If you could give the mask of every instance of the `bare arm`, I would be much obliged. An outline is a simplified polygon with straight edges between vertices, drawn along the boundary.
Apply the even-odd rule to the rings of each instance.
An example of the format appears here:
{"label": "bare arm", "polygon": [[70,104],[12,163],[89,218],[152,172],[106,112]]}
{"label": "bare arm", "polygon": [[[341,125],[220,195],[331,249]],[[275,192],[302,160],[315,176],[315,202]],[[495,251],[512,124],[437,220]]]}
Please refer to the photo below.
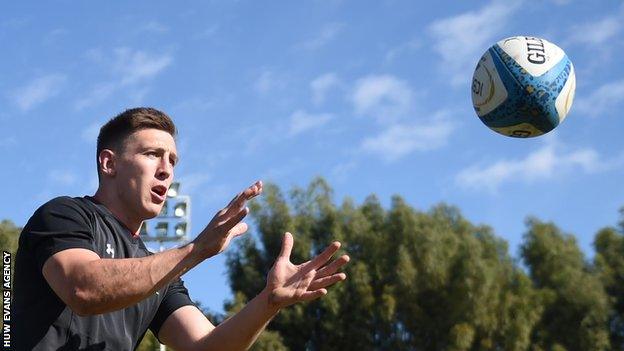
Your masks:
{"label": "bare arm", "polygon": [[288,232],[284,237],[281,253],[267,277],[267,286],[240,311],[222,323],[215,327],[193,306],[186,306],[177,310],[167,318],[159,333],[159,337],[162,342],[176,350],[184,351],[207,350],[248,350],[273,317],[284,307],[302,301],[309,301],[325,295],[329,286],[346,278],[345,273],[336,273],[338,269],[349,261],[349,257],[344,255],[330,263],[326,264],[339,247],[340,243],[334,243],[313,259],[297,266],[290,262],[290,254],[294,240]]}
{"label": "bare arm", "polygon": [[166,320],[160,329],[159,336],[160,341],[178,351],[223,350],[233,351],[238,350],[247,350],[254,342],[269,322],[280,311],[275,307],[270,307],[267,294],[260,294],[253,299],[238,313],[216,327],[194,306],[184,306],[173,312]]}
{"label": "bare arm", "polygon": [[208,225],[192,243],[179,248],[173,249],[147,257],[122,259],[102,259],[94,252],[84,249],[70,249],[59,252],[50,257],[43,266],[43,275],[56,294],[75,312],[82,315],[105,313],[130,306],[149,296],[202,261],[223,251],[228,245],[232,238],[242,234],[247,230],[247,225],[241,221],[249,211],[245,206],[246,201],[258,195],[262,189],[262,184],[257,182],[234,198],[223,210],[219,211]]}
{"label": "bare arm", "polygon": [[56,294],[73,310],[80,315],[87,315],[104,313],[124,308],[137,303],[153,294],[171,281],[199,263],[201,261],[192,256],[193,243],[179,248],[170,250],[150,256],[140,258],[120,259],[101,259],[95,252],[85,249],[69,249],[57,253],[47,260],[43,267],[43,275]]}

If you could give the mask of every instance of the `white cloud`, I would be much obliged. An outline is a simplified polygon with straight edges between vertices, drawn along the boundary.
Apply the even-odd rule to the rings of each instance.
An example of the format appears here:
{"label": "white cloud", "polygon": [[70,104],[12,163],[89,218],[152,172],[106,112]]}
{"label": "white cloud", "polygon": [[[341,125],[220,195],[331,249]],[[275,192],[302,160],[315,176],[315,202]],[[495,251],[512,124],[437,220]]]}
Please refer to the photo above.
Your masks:
{"label": "white cloud", "polygon": [[570,34],[568,41],[572,43],[599,45],[603,44],[612,39],[616,38],[622,27],[623,16],[619,16],[608,16],[598,21],[586,23],[573,27]]}
{"label": "white cloud", "polygon": [[459,15],[434,21],[428,28],[433,40],[433,46],[442,59],[441,70],[450,76],[450,82],[452,86],[466,85],[481,54],[496,41],[503,38],[499,37],[510,17],[519,7],[519,1],[494,1],[478,10],[466,12]]}
{"label": "white cloud", "polygon": [[117,77],[110,81],[97,83],[86,95],[74,102],[74,108],[78,110],[95,105],[107,99],[121,89],[125,88],[130,89],[126,95],[134,104],[138,103],[143,100],[150,87],[137,87],[137,85],[143,83],[159,74],[173,62],[173,57],[169,54],[153,54],[140,50],[136,50],[125,47],[114,49],[110,58],[100,49],[91,49],[84,54],[86,58],[98,64],[104,64],[111,62],[110,70]]}
{"label": "white cloud", "polygon": [[430,121],[410,124],[396,124],[391,126],[377,136],[364,140],[361,146],[362,150],[377,154],[384,159],[389,162],[395,161],[413,152],[434,150],[446,145],[448,139],[455,127],[447,118],[435,118]]}
{"label": "white cloud", "polygon": [[298,110],[292,114],[290,118],[289,129],[288,136],[294,136],[301,133],[311,129],[318,128],[326,124],[333,117],[329,114],[324,113],[322,114],[311,114],[301,110]]}
{"label": "white cloud", "polygon": [[107,82],[103,83],[96,84],[87,95],[75,101],[74,106],[77,110],[80,110],[87,107],[95,105],[105,100],[110,96],[118,89],[119,85],[113,82]]}
{"label": "white cloud", "polygon": [[310,87],[312,91],[312,98],[315,105],[319,105],[323,103],[329,90],[339,84],[339,80],[334,73],[327,73],[320,76],[315,79],[310,83]]}
{"label": "white cloud", "polygon": [[624,101],[624,80],[620,80],[605,84],[601,86],[588,96],[578,99],[572,109],[576,108],[580,113],[593,117],[616,112],[615,108]]}
{"label": "white cloud", "polygon": [[314,129],[320,128],[330,122],[335,117],[331,114],[327,113],[310,113],[303,110],[296,110],[287,118],[281,119],[278,121],[256,125],[250,125],[240,130],[238,138],[245,141],[243,150],[247,154],[254,154],[268,147],[286,142],[291,138]]}
{"label": "white cloud", "polygon": [[357,81],[352,98],[356,113],[375,117],[377,120],[386,122],[393,121],[409,112],[412,106],[413,93],[407,83],[395,77],[388,75],[371,75]]}
{"label": "white cloud", "polygon": [[300,44],[299,47],[306,50],[316,50],[322,47],[335,38],[338,33],[346,26],[342,23],[328,23],[323,26],[320,31],[315,37]]}
{"label": "white cloud", "polygon": [[[455,126],[448,117],[448,111],[441,111],[428,118],[415,118],[414,98],[415,94],[406,82],[390,75],[370,75],[357,81],[351,98],[357,114],[374,117],[378,123],[387,127],[379,134],[365,139],[360,146],[361,151],[376,154],[388,162],[392,162],[413,152],[434,150],[445,145]],[[405,122],[409,116],[411,122]]]}
{"label": "white cloud", "polygon": [[153,77],[159,73],[173,62],[172,56],[168,54],[152,54],[139,50],[135,50],[128,48],[119,48],[114,51],[115,58],[113,67],[114,71],[121,75],[121,84],[123,85],[135,83],[141,80]]}
{"label": "white cloud", "polygon": [[253,85],[255,90],[261,94],[266,94],[271,91],[277,89],[282,89],[285,85],[285,80],[280,76],[273,71],[266,69],[264,69],[260,74],[256,80]]}
{"label": "white cloud", "polygon": [[392,61],[402,54],[411,52],[415,51],[419,49],[423,46],[423,40],[419,37],[418,37],[399,45],[391,49],[386,53],[385,58],[386,61]]}
{"label": "white cloud", "polygon": [[588,148],[572,151],[560,151],[555,143],[550,143],[531,153],[523,159],[513,160],[501,160],[487,166],[471,166],[459,172],[455,180],[460,187],[474,189],[484,189],[494,193],[504,182],[529,182],[552,179],[556,176],[577,170],[587,173],[594,173],[610,169],[617,166],[616,162],[603,162],[595,150]]}
{"label": "white cloud", "polygon": [[19,108],[21,110],[25,112],[53,97],[59,94],[67,81],[67,77],[62,74],[50,74],[39,78],[35,79],[19,89],[11,95],[14,102]]}

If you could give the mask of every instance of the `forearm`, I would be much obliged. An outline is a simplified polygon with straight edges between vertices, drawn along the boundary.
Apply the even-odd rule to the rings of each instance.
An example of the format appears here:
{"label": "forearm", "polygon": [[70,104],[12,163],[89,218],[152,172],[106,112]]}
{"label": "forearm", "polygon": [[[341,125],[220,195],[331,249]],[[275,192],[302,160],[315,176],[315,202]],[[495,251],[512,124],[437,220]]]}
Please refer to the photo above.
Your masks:
{"label": "forearm", "polygon": [[200,350],[246,350],[251,347],[258,337],[275,315],[279,312],[279,308],[269,303],[269,293],[264,289],[260,294],[247,303],[243,309],[220,324],[207,335],[201,342]]}
{"label": "forearm", "polygon": [[76,299],[76,303],[80,306],[79,310],[85,314],[99,314],[121,309],[135,304],[153,294],[164,286],[196,265],[200,262],[193,254],[193,245],[189,244],[179,248],[169,250],[149,256],[140,258],[116,259],[100,259],[91,261],[83,266],[76,269],[71,286],[75,290],[71,293]]}

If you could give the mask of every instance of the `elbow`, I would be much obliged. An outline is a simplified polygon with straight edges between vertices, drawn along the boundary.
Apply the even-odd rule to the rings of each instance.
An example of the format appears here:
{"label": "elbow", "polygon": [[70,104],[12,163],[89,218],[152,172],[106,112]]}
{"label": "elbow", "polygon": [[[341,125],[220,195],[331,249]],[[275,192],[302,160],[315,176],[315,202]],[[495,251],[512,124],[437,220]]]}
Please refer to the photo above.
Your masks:
{"label": "elbow", "polygon": [[76,314],[82,317],[94,315],[101,313],[97,309],[98,303],[94,301],[90,293],[82,289],[78,288],[74,288],[67,302],[68,307]]}

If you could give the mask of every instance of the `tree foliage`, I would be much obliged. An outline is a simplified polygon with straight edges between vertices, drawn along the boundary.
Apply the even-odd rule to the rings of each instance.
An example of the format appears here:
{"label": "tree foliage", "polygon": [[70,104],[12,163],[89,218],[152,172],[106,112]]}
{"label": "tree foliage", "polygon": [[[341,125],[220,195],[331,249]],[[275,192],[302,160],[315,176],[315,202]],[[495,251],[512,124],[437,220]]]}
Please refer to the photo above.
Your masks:
{"label": "tree foliage", "polygon": [[609,227],[602,229],[597,235],[594,241],[594,246],[596,250],[595,263],[596,271],[608,295],[611,306],[609,313],[609,327],[611,343],[614,349],[624,350],[624,207],[620,210],[621,216],[621,220],[619,224],[619,228]]}
{"label": "tree foliage", "polygon": [[521,249],[523,258],[529,269],[534,285],[544,297],[542,303],[544,310],[532,335],[534,344],[546,350],[557,344],[567,350],[604,350],[610,347],[608,326],[607,321],[610,307],[608,296],[600,279],[586,262],[573,236],[562,233],[554,224],[541,222],[530,218],[527,222],[528,230],[525,236],[525,242]]}
{"label": "tree foliage", "polygon": [[330,289],[328,295],[311,303],[295,305],[282,310],[270,324],[255,346],[256,350],[589,350],[622,349],[624,314],[624,242],[621,229],[607,228],[596,236],[596,263],[588,264],[572,235],[562,233],[554,224],[529,218],[521,252],[522,266],[509,255],[507,243],[495,235],[489,226],[472,224],[463,217],[457,208],[442,203],[425,212],[412,208],[398,195],[386,210],[375,196],[370,196],[359,206],[347,198],[339,205],[334,204],[332,190],[323,179],[316,179],[305,189],[295,188],[286,197],[276,185],[267,184],[262,198],[251,205],[257,235],[244,237],[228,255],[227,263],[230,285],[236,296],[225,308],[232,314],[262,290],[267,274],[279,252],[283,233],[289,230],[295,237],[292,260],[297,263],[309,259],[334,239],[343,242],[342,250],[352,257],[351,263],[345,267],[348,279]]}
{"label": "tree foliage", "polygon": [[17,227],[12,221],[8,220],[2,220],[0,223],[0,246],[3,251],[7,251],[12,253],[13,257],[17,251],[19,235],[21,231],[21,228]]}
{"label": "tree foliage", "polygon": [[139,344],[136,349],[136,351],[156,351],[160,350],[160,344],[158,340],[150,330],[148,330]]}

